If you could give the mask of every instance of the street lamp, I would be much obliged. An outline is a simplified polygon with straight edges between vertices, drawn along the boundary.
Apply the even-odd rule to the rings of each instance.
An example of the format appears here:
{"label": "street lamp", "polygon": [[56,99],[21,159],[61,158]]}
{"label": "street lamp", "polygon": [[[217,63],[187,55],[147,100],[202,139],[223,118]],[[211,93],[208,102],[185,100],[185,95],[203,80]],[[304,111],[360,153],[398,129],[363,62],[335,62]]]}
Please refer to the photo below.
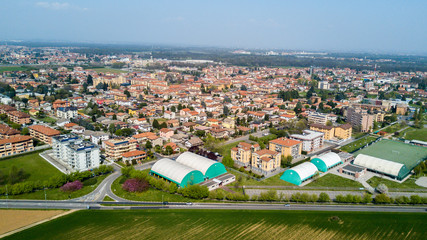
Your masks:
{"label": "street lamp", "polygon": [[6,184],[6,191],[7,205],[7,210],[9,207],[8,194],[8,188]]}

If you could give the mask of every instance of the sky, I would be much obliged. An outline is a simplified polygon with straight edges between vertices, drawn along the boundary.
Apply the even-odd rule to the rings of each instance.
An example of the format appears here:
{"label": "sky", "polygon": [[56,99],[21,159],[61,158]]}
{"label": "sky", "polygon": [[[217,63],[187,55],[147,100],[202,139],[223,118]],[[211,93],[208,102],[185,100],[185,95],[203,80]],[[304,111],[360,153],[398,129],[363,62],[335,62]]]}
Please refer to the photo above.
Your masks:
{"label": "sky", "polygon": [[0,40],[64,41],[75,42],[110,43],[129,43],[163,45],[225,47],[247,49],[274,49],[322,51],[427,54],[427,0],[299,0],[261,0],[257,1],[247,0],[176,0],[172,1],[160,0],[53,0],[1,0],[0,15]]}

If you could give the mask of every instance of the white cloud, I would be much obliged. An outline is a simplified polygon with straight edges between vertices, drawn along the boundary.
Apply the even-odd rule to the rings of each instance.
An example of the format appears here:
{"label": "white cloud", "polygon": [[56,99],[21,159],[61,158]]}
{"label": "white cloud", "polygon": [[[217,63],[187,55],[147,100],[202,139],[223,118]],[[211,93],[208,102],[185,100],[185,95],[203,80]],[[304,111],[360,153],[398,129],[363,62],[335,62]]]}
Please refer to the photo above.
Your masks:
{"label": "white cloud", "polygon": [[69,4],[68,2],[61,2],[63,3],[57,2],[38,2],[37,1],[36,6],[41,7],[46,9],[55,10],[65,10],[70,9],[75,10],[86,11],[89,9],[85,8],[82,8],[78,6]]}

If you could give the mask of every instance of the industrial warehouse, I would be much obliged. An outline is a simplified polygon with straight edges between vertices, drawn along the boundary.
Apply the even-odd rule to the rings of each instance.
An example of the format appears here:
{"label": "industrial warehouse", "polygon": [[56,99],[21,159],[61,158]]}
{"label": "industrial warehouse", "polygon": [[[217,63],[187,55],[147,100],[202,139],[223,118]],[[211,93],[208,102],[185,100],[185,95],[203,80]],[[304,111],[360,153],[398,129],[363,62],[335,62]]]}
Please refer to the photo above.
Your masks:
{"label": "industrial warehouse", "polygon": [[156,162],[151,169],[150,174],[156,176],[160,177],[177,184],[178,186],[183,188],[187,186],[203,183],[202,185],[206,185],[211,191],[221,186],[232,182],[235,180],[235,176],[231,174],[228,174],[223,164],[204,157],[190,152],[185,152],[178,157],[176,161],[166,158],[164,158]]}

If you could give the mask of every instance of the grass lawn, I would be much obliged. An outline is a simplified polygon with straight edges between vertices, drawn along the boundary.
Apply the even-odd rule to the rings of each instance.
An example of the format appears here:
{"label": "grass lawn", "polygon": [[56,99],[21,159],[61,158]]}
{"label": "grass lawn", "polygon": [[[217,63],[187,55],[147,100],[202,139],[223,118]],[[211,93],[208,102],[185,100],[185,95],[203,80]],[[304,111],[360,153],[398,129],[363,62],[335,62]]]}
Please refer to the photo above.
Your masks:
{"label": "grass lawn", "polygon": [[362,137],[366,135],[367,135],[367,133],[361,132],[357,133],[353,133],[352,136],[353,138],[357,139]]}
{"label": "grass lawn", "polygon": [[371,178],[366,182],[375,188],[378,184],[383,183],[390,189],[390,188],[397,189],[427,189],[427,188],[422,187],[415,184],[416,179],[411,178],[402,183],[399,183],[385,179],[383,179],[376,176]]}
{"label": "grass lawn", "polygon": [[361,183],[345,178],[332,174],[327,174],[306,185],[308,187],[345,187],[360,188],[364,186]]}
{"label": "grass lawn", "polygon": [[342,147],[341,148],[342,151],[345,151],[350,153],[353,152],[361,147],[374,141],[378,138],[376,137],[370,136],[366,136],[346,145]]}
{"label": "grass lawn", "polygon": [[222,155],[223,157],[230,156],[231,158],[231,149],[237,146],[240,142],[233,142],[235,143],[231,143],[226,145],[222,145],[218,147],[217,147],[216,151]]}
{"label": "grass lawn", "polygon": [[427,141],[427,128],[420,129],[412,128],[411,128],[406,131],[405,130],[404,138],[408,140],[416,140]]}
{"label": "grass lawn", "polygon": [[106,68],[95,68],[93,69],[85,69],[88,70],[96,71],[98,73],[126,73],[127,71],[122,70],[118,69]]}
{"label": "grass lawn", "polygon": [[[98,180],[97,181],[96,184],[89,186],[85,186],[81,189],[71,193],[67,193],[63,192],[58,188],[54,189],[47,189],[46,192],[46,199],[49,200],[65,200],[71,198],[77,198],[88,194],[94,190],[96,189],[96,187],[109,175],[101,175],[94,178]],[[44,200],[45,198],[44,192],[45,191],[41,190],[40,191],[36,191],[31,193],[26,194],[14,195],[9,195],[9,199],[25,199]],[[1,196],[0,198],[6,198],[5,196]]]}
{"label": "grass lawn", "polygon": [[114,202],[115,200],[108,196],[105,196],[103,200],[104,201],[110,201]]}
{"label": "grass lawn", "polygon": [[57,122],[55,121],[58,121],[53,118],[47,116],[43,118],[38,119],[40,120],[47,123],[52,123],[53,124]]}
{"label": "grass lawn", "polygon": [[236,182],[231,183],[230,186],[234,186],[236,185],[239,178],[240,176],[241,178],[241,182],[237,185],[244,186],[297,186],[295,185],[287,182],[280,179],[283,173],[278,174],[274,176],[261,181],[258,181],[251,178],[249,178],[242,174],[235,171],[230,171],[228,172],[236,176]]}
{"label": "grass lawn", "polygon": [[406,125],[402,125],[398,123],[395,124],[390,126],[382,130],[383,131],[389,133],[393,133],[400,130],[401,129],[405,127],[406,127]]}
{"label": "grass lawn", "polygon": [[12,166],[16,166],[18,169],[23,168],[25,173],[29,173],[29,177],[25,180],[30,181],[35,181],[39,180],[41,181],[48,180],[52,176],[62,174],[59,170],[54,167],[40,156],[38,152],[37,153],[33,153],[4,160],[0,160],[0,171],[4,174],[8,174]]}
{"label": "grass lawn", "polygon": [[157,210],[113,210],[109,211],[91,210],[82,210],[19,232],[3,239],[71,239],[75,240],[82,239],[309,239],[313,240],[320,239],[425,239],[425,224],[427,220],[427,214],[419,213],[391,213],[304,211],[224,210],[172,210],[167,209]]}

